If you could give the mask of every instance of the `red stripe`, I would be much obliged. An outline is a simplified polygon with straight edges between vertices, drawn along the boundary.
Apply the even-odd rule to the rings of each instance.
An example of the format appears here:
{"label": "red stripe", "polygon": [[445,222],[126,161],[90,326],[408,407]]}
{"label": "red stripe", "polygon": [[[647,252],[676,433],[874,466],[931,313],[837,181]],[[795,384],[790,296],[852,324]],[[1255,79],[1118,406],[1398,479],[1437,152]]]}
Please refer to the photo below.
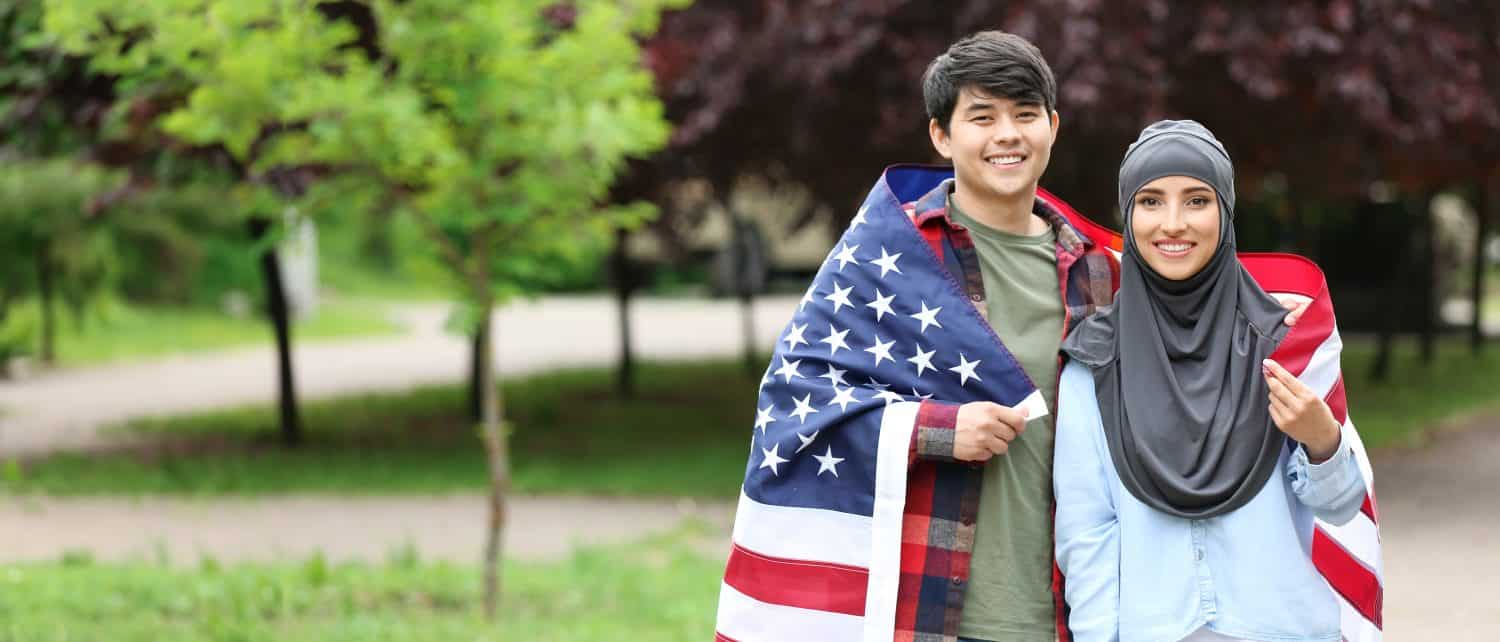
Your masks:
{"label": "red stripe", "polygon": [[1354,556],[1332,539],[1320,527],[1314,530],[1312,557],[1315,565],[1334,589],[1364,617],[1378,628],[1382,628],[1383,588],[1378,578]]}
{"label": "red stripe", "polygon": [[1361,507],[1361,512],[1371,519],[1372,522],[1379,523],[1378,514],[1378,504],[1376,503],[1375,496],[1371,493],[1367,493],[1364,501]]}
{"label": "red stripe", "polygon": [[1123,239],[1120,234],[1083,216],[1064,201],[1042,188],[1037,188],[1037,197],[1057,210],[1079,231],[1095,243],[1119,251],[1123,251]]}
{"label": "red stripe", "polygon": [[715,632],[715,636],[714,641],[717,642],[737,642],[737,641],[724,635],[721,633]]}
{"label": "red stripe", "polygon": [[1335,419],[1341,426],[1347,419],[1347,402],[1344,382],[1341,372],[1334,384],[1325,397],[1324,400],[1328,405]]}
{"label": "red stripe", "polygon": [[867,569],[830,563],[769,557],[746,549],[736,543],[731,552],[723,581],[748,597],[766,603],[859,616],[863,615],[868,578]]}

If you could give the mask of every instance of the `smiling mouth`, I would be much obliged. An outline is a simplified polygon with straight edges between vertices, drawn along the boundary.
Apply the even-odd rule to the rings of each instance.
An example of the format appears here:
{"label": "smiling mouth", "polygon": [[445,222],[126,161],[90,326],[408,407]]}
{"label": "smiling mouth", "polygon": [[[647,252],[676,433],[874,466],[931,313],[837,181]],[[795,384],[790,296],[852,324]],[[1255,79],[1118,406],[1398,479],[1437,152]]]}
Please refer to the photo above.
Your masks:
{"label": "smiling mouth", "polygon": [[1171,240],[1162,240],[1153,243],[1154,247],[1163,255],[1169,258],[1181,258],[1186,256],[1197,244],[1189,241]]}
{"label": "smiling mouth", "polygon": [[1017,153],[1012,154],[1004,154],[985,157],[985,161],[992,166],[997,167],[1013,167],[1018,165],[1026,159],[1025,155]]}

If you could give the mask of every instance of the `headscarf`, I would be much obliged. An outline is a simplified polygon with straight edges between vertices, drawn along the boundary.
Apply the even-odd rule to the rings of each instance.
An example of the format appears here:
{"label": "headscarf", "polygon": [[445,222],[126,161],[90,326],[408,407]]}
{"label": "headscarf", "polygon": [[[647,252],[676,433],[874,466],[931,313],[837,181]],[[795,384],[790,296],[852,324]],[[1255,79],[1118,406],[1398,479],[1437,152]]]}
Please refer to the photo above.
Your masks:
{"label": "headscarf", "polygon": [[[1274,471],[1284,439],[1269,417],[1269,391],[1261,367],[1289,330],[1282,322],[1287,311],[1255,283],[1237,259],[1233,225],[1234,191],[1232,163],[1222,144],[1204,127],[1195,121],[1162,121],[1147,127],[1127,150],[1119,171],[1119,201],[1126,229],[1117,303],[1079,324],[1061,346],[1066,353],[1091,369],[1111,458],[1125,487],[1140,501],[1160,511],[1183,518],[1206,518],[1231,512],[1254,498]],[[1165,176],[1186,176],[1204,181],[1216,191],[1220,207],[1220,239],[1211,260],[1198,273],[1178,282],[1162,277],[1145,262],[1131,232],[1135,192],[1148,183]]]}

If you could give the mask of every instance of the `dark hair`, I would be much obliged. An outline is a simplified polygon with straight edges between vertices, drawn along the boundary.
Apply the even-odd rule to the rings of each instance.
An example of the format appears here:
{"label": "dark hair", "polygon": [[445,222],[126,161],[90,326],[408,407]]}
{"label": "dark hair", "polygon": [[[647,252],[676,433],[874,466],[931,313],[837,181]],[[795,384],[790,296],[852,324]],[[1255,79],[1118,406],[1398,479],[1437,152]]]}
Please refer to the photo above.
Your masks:
{"label": "dark hair", "polygon": [[947,130],[961,90],[972,86],[995,97],[1041,104],[1049,114],[1056,109],[1056,82],[1052,71],[1036,46],[1020,36],[997,30],[976,33],[958,41],[929,64],[922,81],[925,105],[929,117],[938,120],[943,130]]}

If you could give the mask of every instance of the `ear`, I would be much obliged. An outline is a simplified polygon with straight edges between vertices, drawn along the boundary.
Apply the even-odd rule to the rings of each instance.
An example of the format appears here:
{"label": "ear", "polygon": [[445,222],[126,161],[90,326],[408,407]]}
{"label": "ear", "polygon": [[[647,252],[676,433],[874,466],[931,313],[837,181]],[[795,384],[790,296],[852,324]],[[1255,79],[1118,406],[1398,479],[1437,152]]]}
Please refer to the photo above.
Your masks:
{"label": "ear", "polygon": [[942,125],[935,117],[929,120],[929,133],[933,146],[942,157],[946,159],[951,159],[952,155],[950,145],[949,134],[944,129]]}
{"label": "ear", "polygon": [[1058,135],[1060,124],[1060,113],[1053,109],[1050,116],[1053,141],[1055,143]]}

